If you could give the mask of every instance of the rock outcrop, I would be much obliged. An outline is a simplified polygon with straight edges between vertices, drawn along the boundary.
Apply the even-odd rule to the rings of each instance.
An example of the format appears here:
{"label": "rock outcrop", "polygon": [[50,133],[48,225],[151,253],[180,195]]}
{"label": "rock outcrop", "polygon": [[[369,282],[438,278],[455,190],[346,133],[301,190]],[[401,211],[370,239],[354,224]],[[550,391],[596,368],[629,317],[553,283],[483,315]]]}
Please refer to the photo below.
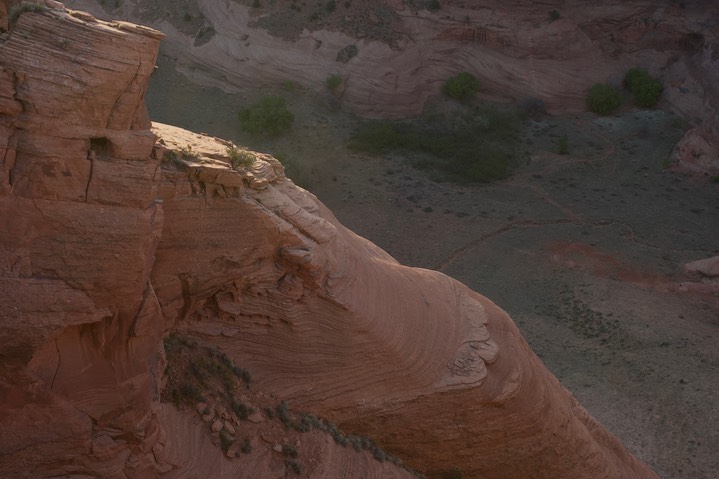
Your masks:
{"label": "rock outcrop", "polygon": [[[543,101],[550,113],[586,112],[586,94],[596,81],[620,84],[626,71],[638,66],[661,78],[665,88],[663,105],[693,121],[690,130],[673,155],[681,168],[694,172],[719,172],[719,91],[719,13],[710,2],[613,1],[590,4],[583,2],[483,2],[479,5],[444,0],[436,11],[410,7],[411,2],[370,2],[358,0],[329,12],[323,7],[308,6],[304,10],[263,3],[261,8],[251,8],[248,2],[219,2],[212,0],[188,2],[186,17],[171,9],[161,12],[144,0],[130,0],[105,13],[94,0],[74,0],[70,3],[106,15],[149,23],[169,34],[164,51],[179,59],[179,68],[194,80],[230,90],[294,81],[311,90],[323,92],[328,75],[342,75],[341,104],[346,108],[368,117],[401,117],[420,114],[428,97],[438,93],[446,80],[460,71],[470,71],[482,81],[481,97],[494,101]],[[352,55],[342,54],[353,46]]]}
{"label": "rock outcrop", "polygon": [[[310,411],[346,432],[372,437],[378,446],[432,478],[455,468],[466,477],[649,478],[657,477],[590,416],[534,355],[507,314],[490,301],[441,273],[402,266],[379,248],[343,227],[314,196],[292,184],[275,158],[250,152],[255,163],[232,167],[228,142],[149,122],[142,100],[163,34],[151,29],[120,22],[107,23],[48,1],[43,9],[23,13],[0,42],[0,468],[4,477],[211,477],[282,477],[299,473],[280,444],[291,433],[257,431],[256,450],[237,458],[213,445],[240,427],[232,414],[178,409],[166,402],[167,361],[161,339],[172,331],[223,354],[226,367],[236,363],[252,373],[256,401],[278,398],[297,411]],[[302,474],[311,477],[410,477],[406,470],[335,445],[314,429],[300,441],[309,460]],[[326,422],[307,419],[324,432],[340,433]],[[264,408],[254,419],[269,422],[274,413]]]}

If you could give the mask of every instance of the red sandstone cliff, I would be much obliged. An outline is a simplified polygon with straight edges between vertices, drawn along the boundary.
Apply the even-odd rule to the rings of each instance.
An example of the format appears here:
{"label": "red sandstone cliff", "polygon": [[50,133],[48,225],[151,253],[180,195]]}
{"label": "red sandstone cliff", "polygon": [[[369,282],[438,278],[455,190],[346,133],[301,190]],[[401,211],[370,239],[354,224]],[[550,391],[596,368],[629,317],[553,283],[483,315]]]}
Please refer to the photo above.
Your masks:
{"label": "red sandstone cliff", "polygon": [[[279,443],[293,441],[308,458],[302,477],[410,477],[406,470],[334,444],[316,429],[298,437],[274,424],[269,411],[256,409],[252,427],[215,405],[180,411],[166,401],[168,383],[179,366],[169,373],[162,338],[173,332],[211,348],[252,373],[254,392],[243,392],[246,401],[286,400],[293,410],[311,411],[350,432],[372,437],[381,447],[432,478],[455,467],[466,477],[521,478],[651,478],[656,476],[627,452],[623,445],[594,421],[533,354],[507,314],[485,298],[441,273],[402,266],[374,245],[344,228],[314,196],[292,184],[276,159],[260,154],[252,166],[230,168],[226,142],[162,125],[151,126],[142,100],[162,36],[155,30],[119,22],[109,24],[49,2],[43,12],[26,12],[0,41],[0,472],[5,477],[285,477],[289,461]],[[229,459],[211,441],[240,427],[256,432],[254,451]]]}

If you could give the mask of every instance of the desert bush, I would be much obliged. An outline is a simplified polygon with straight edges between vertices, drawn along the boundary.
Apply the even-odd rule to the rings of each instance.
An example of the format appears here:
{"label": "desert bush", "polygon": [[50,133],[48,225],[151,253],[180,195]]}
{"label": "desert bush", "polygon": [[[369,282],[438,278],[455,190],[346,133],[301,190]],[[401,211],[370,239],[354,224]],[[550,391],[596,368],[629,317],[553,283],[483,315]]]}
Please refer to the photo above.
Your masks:
{"label": "desert bush", "polygon": [[428,3],[427,9],[431,11],[436,11],[440,9],[441,7],[439,0],[430,0],[429,5]]}
{"label": "desert bush", "polygon": [[469,101],[480,88],[480,82],[475,76],[467,72],[462,72],[446,81],[443,87],[443,92],[450,97],[463,102]]}
{"label": "desert bush", "polygon": [[328,76],[325,82],[325,84],[328,89],[333,91],[337,89],[342,83],[342,77],[338,74],[333,74],[329,76]]}
{"label": "desert bush", "polygon": [[635,103],[639,106],[645,108],[650,108],[656,105],[663,91],[662,83],[652,77],[647,71],[637,68],[633,68],[628,71],[624,79],[624,85],[633,95]]}
{"label": "desert bush", "polygon": [[336,56],[336,61],[346,63],[358,54],[359,51],[357,45],[348,45],[339,51]]}
{"label": "desert bush", "polygon": [[256,156],[251,152],[249,150],[237,148],[237,147],[233,145],[227,148],[227,153],[230,163],[233,168],[246,167],[252,166],[256,160]]}
{"label": "desert bush", "polygon": [[272,136],[278,135],[290,129],[294,120],[294,115],[287,110],[285,99],[279,96],[271,95],[267,95],[260,99],[260,101],[252,105],[248,108],[242,109],[238,114],[242,129],[253,134],[262,134]]}
{"label": "desert bush", "polygon": [[224,429],[222,429],[219,434],[220,435],[221,447],[222,451],[226,453],[235,441],[235,439],[229,432]]}
{"label": "desert bush", "polygon": [[602,84],[596,83],[590,90],[587,99],[587,106],[590,111],[603,115],[607,115],[614,111],[620,106],[622,102],[619,90],[614,86],[607,84]]}
{"label": "desert bush", "polygon": [[566,133],[565,133],[560,137],[558,147],[558,153],[562,155],[568,154],[569,153],[568,142],[568,137]]}
{"label": "desert bush", "polygon": [[241,447],[241,452],[247,454],[251,453],[253,448],[250,439],[246,438],[242,446]]}
{"label": "desert bush", "polygon": [[294,472],[294,473],[298,475],[302,473],[302,466],[295,460],[286,460],[285,463],[287,468]]}
{"label": "desert bush", "polygon": [[192,149],[191,145],[187,144],[186,146],[180,148],[180,153],[183,160],[196,161],[200,160],[200,155]]}
{"label": "desert bush", "polygon": [[247,418],[256,411],[253,408],[241,402],[237,402],[236,400],[232,399],[230,405],[231,408],[238,418],[238,419],[243,420],[247,419]]}
{"label": "desert bush", "polygon": [[298,456],[298,452],[296,448],[293,446],[289,444],[283,444],[282,447],[282,454],[286,457],[292,458],[296,458]]}

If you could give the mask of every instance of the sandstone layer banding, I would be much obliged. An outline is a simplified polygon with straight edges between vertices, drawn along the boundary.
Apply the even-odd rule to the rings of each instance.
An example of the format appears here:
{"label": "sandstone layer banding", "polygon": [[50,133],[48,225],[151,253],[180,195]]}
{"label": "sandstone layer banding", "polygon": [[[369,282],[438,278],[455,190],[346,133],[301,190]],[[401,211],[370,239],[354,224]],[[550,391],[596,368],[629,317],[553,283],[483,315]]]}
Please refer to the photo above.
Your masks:
{"label": "sandstone layer banding", "polygon": [[[42,12],[24,12],[0,43],[0,433],[0,472],[5,477],[194,477],[201,471],[214,477],[282,477],[282,457],[268,449],[233,459],[207,447],[210,433],[194,414],[161,402],[165,362],[162,338],[175,331],[222,352],[252,373],[256,389],[340,424],[341,429],[368,436],[420,472],[436,478],[455,467],[466,477],[525,478],[652,478],[656,476],[589,415],[536,358],[507,314],[484,297],[441,273],[402,266],[379,248],[343,227],[312,194],[294,185],[276,159],[259,153],[252,167],[230,168],[225,141],[150,122],[142,101],[162,37],[158,31],[121,22],[107,23],[50,1]],[[377,462],[363,462],[319,438],[323,461],[308,464],[303,475],[317,477],[409,477],[406,471]],[[168,160],[182,151],[191,152],[178,162]]]}

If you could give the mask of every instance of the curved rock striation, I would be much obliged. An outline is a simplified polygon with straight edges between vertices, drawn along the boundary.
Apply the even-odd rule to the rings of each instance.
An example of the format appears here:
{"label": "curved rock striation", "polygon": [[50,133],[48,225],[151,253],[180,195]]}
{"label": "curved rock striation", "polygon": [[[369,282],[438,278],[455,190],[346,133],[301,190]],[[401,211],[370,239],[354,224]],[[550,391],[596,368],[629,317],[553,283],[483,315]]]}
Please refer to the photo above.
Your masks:
{"label": "curved rock striation", "polygon": [[[534,355],[507,314],[487,299],[441,273],[403,266],[377,247],[343,227],[316,198],[287,179],[279,161],[255,152],[253,165],[230,167],[228,142],[160,124],[151,127],[142,101],[162,33],[122,22],[107,23],[48,1],[42,11],[22,13],[10,33],[0,38],[0,295],[0,471],[4,477],[196,477],[285,477],[292,462],[284,457],[285,429],[260,429],[288,405],[295,411],[311,411],[349,433],[372,437],[380,447],[431,478],[455,469],[467,477],[650,478],[657,477],[589,416]],[[161,339],[172,331],[192,339],[252,372],[254,393],[241,392],[238,401],[283,401],[275,413],[264,407],[253,412],[256,452],[221,454],[217,446],[241,426],[236,416],[247,415],[237,403],[216,416],[200,403],[194,412],[165,403],[168,376],[179,373],[168,366]],[[301,415],[320,429],[296,425],[288,415],[287,421],[307,434],[299,440],[310,460],[305,471],[311,477],[410,477],[409,471],[334,444],[319,429],[345,441],[336,426]]]}

